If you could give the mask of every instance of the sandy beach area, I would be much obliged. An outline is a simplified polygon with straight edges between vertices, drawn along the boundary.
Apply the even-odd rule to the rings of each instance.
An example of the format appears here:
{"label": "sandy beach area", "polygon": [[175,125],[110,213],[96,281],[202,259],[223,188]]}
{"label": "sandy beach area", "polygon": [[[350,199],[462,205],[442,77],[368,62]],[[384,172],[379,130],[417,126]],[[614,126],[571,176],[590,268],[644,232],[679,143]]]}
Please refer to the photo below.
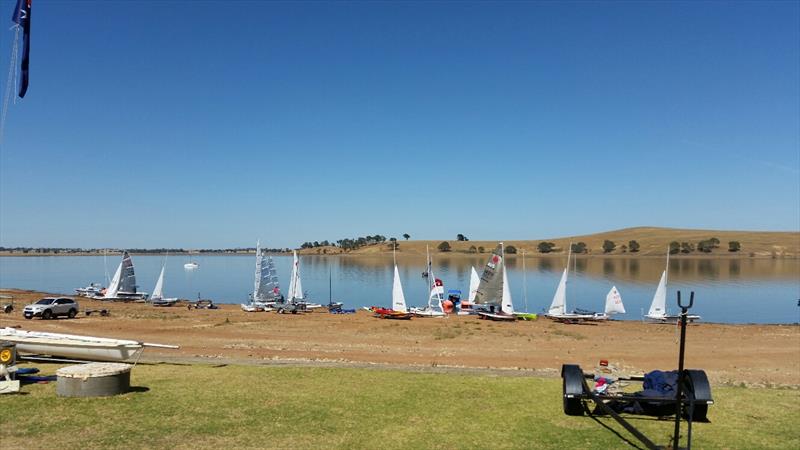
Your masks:
{"label": "sandy beach area", "polygon": [[[280,315],[273,313],[245,313],[236,305],[223,305],[219,310],[188,310],[185,305],[166,308],[134,303],[113,303],[77,298],[82,310],[109,309],[110,317],[80,314],[76,319],[26,320],[22,315],[22,306],[43,297],[43,293],[4,289],[0,294],[13,296],[16,309],[12,314],[0,314],[0,325],[32,330],[80,334],[129,339],[181,346],[180,350],[147,349],[142,361],[241,364],[285,364],[354,367],[377,367],[407,370],[485,372],[511,376],[543,375],[557,377],[562,363],[576,363],[591,369],[602,358],[632,374],[657,369],[675,369],[677,362],[679,330],[675,325],[646,324],[636,321],[618,321],[593,325],[566,325],[542,318],[531,322],[498,323],[481,320],[476,317],[452,317],[441,319],[416,318],[410,321],[378,320],[365,311],[350,315],[335,315],[320,311],[296,315]],[[687,328],[687,367],[704,369],[715,383],[755,386],[800,386],[800,325],[735,325],[699,323]]]}

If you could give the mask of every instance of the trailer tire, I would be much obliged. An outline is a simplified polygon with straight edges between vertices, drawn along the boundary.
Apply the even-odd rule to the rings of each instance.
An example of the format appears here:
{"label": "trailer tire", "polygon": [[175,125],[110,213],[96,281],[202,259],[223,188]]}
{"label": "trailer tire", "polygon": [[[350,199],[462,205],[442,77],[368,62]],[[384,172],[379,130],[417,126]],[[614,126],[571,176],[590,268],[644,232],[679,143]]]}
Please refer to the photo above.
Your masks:
{"label": "trailer tire", "polygon": [[688,386],[687,396],[695,400],[694,410],[692,416],[693,421],[704,422],[708,422],[707,414],[708,410],[708,402],[713,401],[709,382],[706,374],[703,370],[687,369],[686,371]]}
{"label": "trailer tire", "polygon": [[583,389],[583,372],[579,365],[568,365],[566,364],[562,366],[563,394],[563,407],[565,415],[576,416],[581,416],[585,413],[582,401]]}

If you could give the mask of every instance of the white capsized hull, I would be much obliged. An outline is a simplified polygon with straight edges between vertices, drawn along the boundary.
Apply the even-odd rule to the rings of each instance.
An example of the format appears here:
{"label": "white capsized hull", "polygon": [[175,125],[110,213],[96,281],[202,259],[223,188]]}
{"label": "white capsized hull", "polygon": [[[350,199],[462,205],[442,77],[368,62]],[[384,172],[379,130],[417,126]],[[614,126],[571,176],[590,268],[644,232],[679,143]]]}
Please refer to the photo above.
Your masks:
{"label": "white capsized hull", "polygon": [[0,340],[13,342],[20,353],[47,355],[55,357],[96,361],[124,361],[137,358],[144,348],[144,344],[134,341],[103,338],[53,333],[24,331],[10,328],[0,329]]}

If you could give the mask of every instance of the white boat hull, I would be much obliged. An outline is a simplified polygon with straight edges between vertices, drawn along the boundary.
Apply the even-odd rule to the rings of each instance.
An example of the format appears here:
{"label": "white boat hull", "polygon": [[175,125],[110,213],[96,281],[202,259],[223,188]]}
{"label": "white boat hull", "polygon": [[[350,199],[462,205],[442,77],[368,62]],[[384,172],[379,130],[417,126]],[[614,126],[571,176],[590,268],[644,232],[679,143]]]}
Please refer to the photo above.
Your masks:
{"label": "white boat hull", "polygon": [[44,333],[30,332],[7,328],[0,330],[0,340],[7,341],[15,343],[18,352],[26,354],[47,355],[60,358],[99,361],[124,361],[137,358],[144,348],[144,344],[133,341],[51,333]]}

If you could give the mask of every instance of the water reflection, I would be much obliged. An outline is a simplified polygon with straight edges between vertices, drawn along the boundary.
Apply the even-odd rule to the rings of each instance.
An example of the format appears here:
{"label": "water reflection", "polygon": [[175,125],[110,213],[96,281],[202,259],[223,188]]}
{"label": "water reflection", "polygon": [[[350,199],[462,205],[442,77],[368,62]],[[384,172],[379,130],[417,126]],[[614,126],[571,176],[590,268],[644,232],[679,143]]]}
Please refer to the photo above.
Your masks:
{"label": "water reflection", "polygon": [[[670,259],[669,296],[672,310],[676,290],[697,292],[697,312],[708,320],[740,322],[796,322],[798,318],[797,298],[800,293],[800,261],[795,259],[741,259],[684,257],[678,254]],[[603,257],[581,256],[573,260],[568,287],[570,307],[601,308],[600,302],[612,284],[618,286],[629,312],[627,319],[638,319],[638,311],[647,308],[665,264],[663,258]],[[301,256],[302,283],[313,299],[328,301],[329,278],[333,288],[333,298],[346,301],[352,308],[390,302],[393,273],[393,261],[391,255],[369,256],[314,256]],[[168,258],[164,290],[167,295],[195,299],[199,291],[205,297],[228,303],[244,302],[253,288],[254,258],[250,256],[199,256],[200,269],[190,272],[184,271],[182,258]],[[103,282],[105,270],[102,257],[0,257],[0,286],[65,293],[91,282]],[[521,308],[527,303],[533,312],[538,312],[549,305],[566,261],[564,255],[546,257],[526,256],[526,271],[523,278],[521,255],[508,255],[509,286],[516,305]],[[489,253],[466,256],[434,253],[433,272],[444,281],[446,289],[468,290],[470,269],[473,265],[480,274]],[[421,274],[426,268],[424,255],[398,255],[397,262],[409,306],[420,306],[426,302],[428,286]],[[151,290],[160,270],[163,257],[133,255],[138,283],[146,291]],[[285,256],[273,256],[278,274],[283,289],[288,285],[293,258]],[[113,272],[118,262],[109,260],[108,272]]]}

